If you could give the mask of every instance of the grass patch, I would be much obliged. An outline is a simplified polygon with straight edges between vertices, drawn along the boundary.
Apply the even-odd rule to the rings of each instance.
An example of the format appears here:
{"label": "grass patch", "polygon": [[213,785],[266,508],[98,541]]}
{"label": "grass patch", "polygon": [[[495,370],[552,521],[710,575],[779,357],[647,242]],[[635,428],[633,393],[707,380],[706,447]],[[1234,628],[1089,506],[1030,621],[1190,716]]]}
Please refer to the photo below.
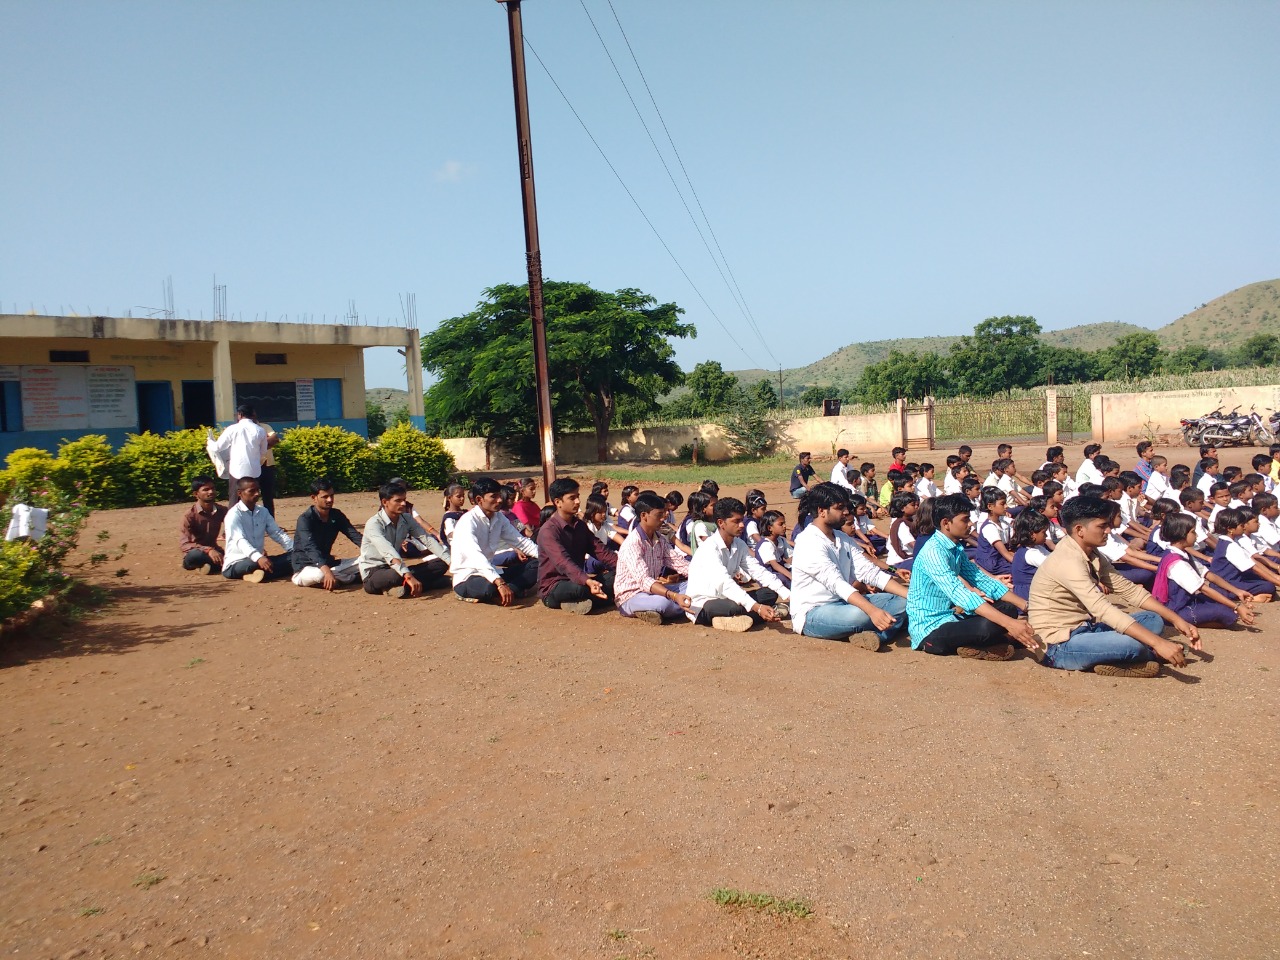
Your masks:
{"label": "grass patch", "polygon": [[770,894],[747,892],[731,888],[717,888],[708,895],[719,906],[751,909],[801,919],[810,917],[813,912],[811,904],[806,900],[798,898],[780,898]]}
{"label": "grass patch", "polygon": [[91,907],[87,907],[81,908],[78,912],[79,917],[90,917],[99,915],[104,912],[104,908],[95,906]]}
{"label": "grass patch", "polygon": [[110,835],[103,834],[99,836],[92,841],[91,840],[92,845],[97,846],[104,845],[112,842],[114,838]]}
{"label": "grass patch", "polygon": [[615,941],[622,941],[628,939],[629,935],[627,931],[619,929],[614,929],[606,932],[606,936]]}
{"label": "grass patch", "polygon": [[149,889],[161,883],[166,877],[160,873],[148,872],[139,875],[133,882],[132,886],[144,889]]}
{"label": "grass patch", "polygon": [[206,662],[203,658],[195,657],[190,660],[185,666],[185,669],[191,669]]}

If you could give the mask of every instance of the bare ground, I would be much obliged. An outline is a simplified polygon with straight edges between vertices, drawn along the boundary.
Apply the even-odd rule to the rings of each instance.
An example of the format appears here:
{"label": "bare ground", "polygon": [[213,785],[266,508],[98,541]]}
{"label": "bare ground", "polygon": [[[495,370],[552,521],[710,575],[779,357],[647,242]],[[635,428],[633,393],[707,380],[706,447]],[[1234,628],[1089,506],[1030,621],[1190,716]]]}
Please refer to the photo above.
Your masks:
{"label": "bare ground", "polygon": [[[513,611],[463,604],[441,594],[400,602],[272,584],[252,586],[184,573],[177,563],[175,506],[96,514],[89,528],[129,542],[127,577],[95,574],[116,596],[104,613],[61,631],[4,639],[0,651],[0,878],[0,949],[17,956],[792,958],[797,957],[1266,957],[1278,955],[1277,610],[1263,608],[1259,630],[1208,631],[1205,655],[1147,682],[1052,671],[1026,659],[994,664],[916,654],[903,643],[880,655],[767,628],[736,636],[685,625],[651,629],[608,613],[580,619],[527,602]],[[714,904],[707,895],[717,886],[809,900],[814,914],[806,920]],[[373,510],[368,498],[345,496],[338,505],[360,521]],[[304,503],[284,501],[279,516],[296,517]],[[786,503],[782,482],[764,489]]]}

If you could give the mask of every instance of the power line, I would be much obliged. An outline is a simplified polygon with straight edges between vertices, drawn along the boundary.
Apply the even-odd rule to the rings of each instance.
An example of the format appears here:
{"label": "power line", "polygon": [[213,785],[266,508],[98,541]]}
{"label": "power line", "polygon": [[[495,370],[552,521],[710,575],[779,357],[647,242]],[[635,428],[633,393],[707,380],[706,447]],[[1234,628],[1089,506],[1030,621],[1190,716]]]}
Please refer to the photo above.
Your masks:
{"label": "power line", "polygon": [[[737,298],[756,333],[760,336],[760,332],[752,312],[738,283],[689,174],[646,78],[623,26],[611,0],[606,0],[653,107],[695,201],[732,282]],[[764,338],[760,338],[763,344]]]}
{"label": "power line", "polygon": [[[629,101],[683,206],[701,241],[740,312],[768,354],[772,351],[745,306],[745,301],[740,299],[729,279],[712,249],[658,145],[621,72],[595,22],[584,0],[579,1]],[[628,40],[628,47],[638,71],[640,70],[638,62]],[[661,121],[661,114],[657,107],[651,91],[649,91],[650,99]],[[667,130],[668,139],[678,159],[670,132]],[[685,170],[685,176],[692,192],[692,184]],[[640,71],[642,80],[644,80],[644,72]],[[619,19],[614,11],[615,22]],[[621,31],[621,25],[619,20],[618,25]],[[647,80],[645,86],[648,91]],[[622,33],[625,41],[625,32]],[[706,220],[705,211],[703,215]]]}
{"label": "power line", "polygon": [[532,45],[526,32],[524,39],[525,45],[538,62],[613,174],[659,242],[680,271],[712,317],[753,366],[757,368],[761,366],[746,350],[717,314],[657,229],[592,133],[589,128]]}

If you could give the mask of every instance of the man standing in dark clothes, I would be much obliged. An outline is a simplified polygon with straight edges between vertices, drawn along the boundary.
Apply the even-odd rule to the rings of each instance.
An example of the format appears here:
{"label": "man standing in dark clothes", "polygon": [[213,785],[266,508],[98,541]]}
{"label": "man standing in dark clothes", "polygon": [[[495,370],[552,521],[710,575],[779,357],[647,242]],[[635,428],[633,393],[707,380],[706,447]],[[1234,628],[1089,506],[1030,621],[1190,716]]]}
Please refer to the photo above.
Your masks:
{"label": "man standing in dark clothes", "polygon": [[[547,492],[557,511],[539,528],[537,540],[539,555],[539,595],[546,606],[579,614],[589,613],[594,606],[612,604],[617,554],[607,549],[578,516],[580,489],[577,480],[561,478],[552,482]],[[587,557],[594,557],[603,569],[599,573],[589,574],[585,570]]]}
{"label": "man standing in dark clothes", "polygon": [[294,541],[293,560],[294,574],[291,581],[297,586],[320,587],[331,592],[338,584],[349,585],[360,581],[358,557],[340,561],[334,560],[332,549],[338,535],[345,535],[358,549],[362,543],[362,537],[345,515],[334,507],[334,486],[328,479],[319,479],[311,484],[312,506],[301,515],[297,522]]}
{"label": "man standing in dark clothes", "polygon": [[191,490],[197,501],[184,515],[180,527],[181,538],[180,547],[183,554],[183,567],[187,570],[199,570],[206,575],[221,571],[223,554],[216,544],[228,509],[216,502],[216,490],[214,480],[207,476],[199,476],[192,481]]}

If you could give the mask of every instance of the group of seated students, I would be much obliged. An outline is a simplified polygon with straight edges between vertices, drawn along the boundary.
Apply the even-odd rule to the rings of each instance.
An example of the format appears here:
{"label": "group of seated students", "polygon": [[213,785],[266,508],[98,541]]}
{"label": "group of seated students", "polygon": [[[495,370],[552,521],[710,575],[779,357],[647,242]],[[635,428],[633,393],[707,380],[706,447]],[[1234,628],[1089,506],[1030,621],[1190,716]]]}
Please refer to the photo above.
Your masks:
{"label": "group of seated students", "polygon": [[[578,480],[558,478],[539,507],[536,480],[505,486],[490,478],[447,486],[438,530],[413,508],[405,482],[393,479],[378,489],[379,508],[360,531],[334,505],[333,484],[319,479],[290,539],[261,506],[257,481],[239,480],[230,510],[217,505],[213,479],[201,476],[192,485],[196,502],[182,520],[183,566],[250,582],[289,577],[297,586],[332,588],[359,581],[366,592],[400,599],[450,587],[459,600],[507,605],[535,593],[547,607],[582,614],[615,606],[621,615],[652,624],[682,620],[740,633],[762,622],[788,621],[795,633],[878,649],[905,630],[916,649],[983,660],[1007,660],[1021,644],[1048,666],[1125,676],[1154,676],[1161,661],[1182,664],[1183,647],[1158,636],[1166,621],[1199,648],[1198,626],[1255,623],[1254,603],[1269,602],[1280,582],[1280,509],[1274,491],[1280,447],[1253,459],[1254,473],[1219,469],[1215,449],[1203,448],[1197,468],[1170,464],[1146,442],[1138,444],[1136,470],[1125,471],[1092,443],[1073,477],[1059,447],[1049,447],[1042,465],[1023,478],[1005,443],[982,481],[974,474],[967,445],[948,458],[941,489],[931,463],[909,463],[900,447],[881,487],[871,463],[852,469],[848,450],[840,450],[831,480],[820,483],[805,452],[792,474],[791,494],[799,499],[795,528],[754,489],[743,498],[723,497],[712,479],[685,497],[624,486],[617,511],[610,506],[608,484],[597,481],[584,501]],[[332,548],[340,533],[360,549],[358,558],[336,561]],[[270,558],[263,549],[268,535],[286,551]],[[873,518],[888,519],[887,534],[876,533]]]}

